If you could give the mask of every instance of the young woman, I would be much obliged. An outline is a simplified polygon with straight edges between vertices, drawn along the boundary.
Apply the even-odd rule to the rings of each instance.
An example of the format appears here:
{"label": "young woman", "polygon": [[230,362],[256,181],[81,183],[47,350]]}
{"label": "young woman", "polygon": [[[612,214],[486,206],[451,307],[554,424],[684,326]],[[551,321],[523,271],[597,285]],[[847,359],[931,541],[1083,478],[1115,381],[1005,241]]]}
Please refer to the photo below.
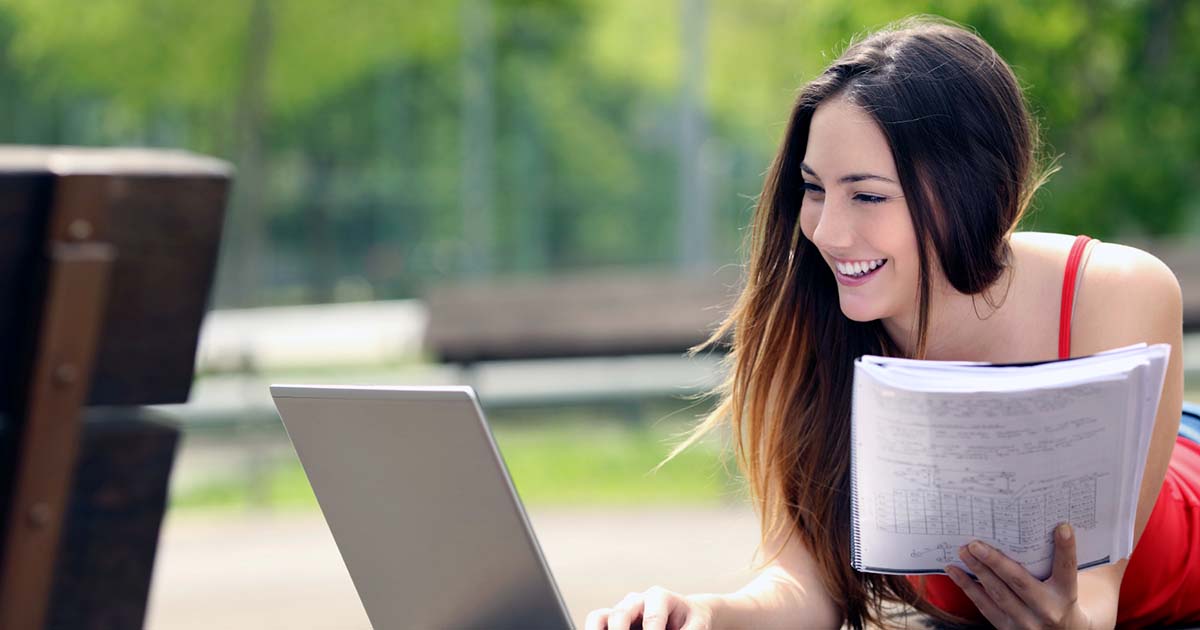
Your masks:
{"label": "young woman", "polygon": [[[1037,165],[1037,136],[1011,69],[986,42],[956,25],[924,19],[907,21],[855,44],[800,93],[754,218],[746,287],[716,338],[732,333],[731,372],[719,406],[678,450],[727,421],[761,522],[764,568],[759,577],[737,593],[685,596],[655,587],[588,615],[587,629],[625,630],[639,620],[646,630],[673,628],[855,627],[880,622],[888,602],[906,603],[945,622],[973,621],[1003,627],[1093,628],[1200,620],[1200,447],[1178,435],[1182,402],[1181,293],[1173,273],[1153,256],[1133,248],[1066,235],[1015,232],[1029,201],[1050,171]],[[946,575],[920,579],[855,572],[850,563],[849,420],[853,360],[864,353],[946,360],[1021,362],[1084,355],[1139,342],[1171,344],[1171,355],[1139,498],[1133,558],[1079,573],[1070,526],[1056,529],[1054,575],[1042,582],[996,550],[975,542],[959,552],[979,581],[954,568]]]}

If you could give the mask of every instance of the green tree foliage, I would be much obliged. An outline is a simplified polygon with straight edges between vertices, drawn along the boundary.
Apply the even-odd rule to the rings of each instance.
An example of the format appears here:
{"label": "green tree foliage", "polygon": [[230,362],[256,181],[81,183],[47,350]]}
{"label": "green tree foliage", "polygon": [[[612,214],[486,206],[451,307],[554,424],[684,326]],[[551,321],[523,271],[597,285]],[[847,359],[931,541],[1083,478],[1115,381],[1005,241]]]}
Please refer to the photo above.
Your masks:
{"label": "green tree foliage", "polygon": [[[575,267],[673,265],[678,251],[679,118],[683,60],[680,4],[623,0],[491,0],[324,3],[313,0],[92,0],[0,0],[0,139],[8,142],[177,146],[234,160],[240,175],[226,237],[219,304],[248,304],[416,295],[426,283],[457,277],[478,259],[494,274],[548,273]],[[1072,0],[997,2],[978,0],[756,0],[705,0],[705,66],[703,106],[709,136],[702,161],[718,229],[713,259],[735,261],[741,233],[798,87],[814,75],[854,37],[906,15],[932,12],[980,31],[1016,69],[1043,129],[1047,156],[1061,155],[1061,170],[1043,191],[1026,227],[1115,237],[1199,230],[1200,128],[1193,113],[1200,94],[1200,3],[1163,0]],[[482,241],[467,228],[474,220],[490,229]],[[484,38],[464,20],[485,16]],[[474,209],[470,190],[486,191],[486,202]]]}

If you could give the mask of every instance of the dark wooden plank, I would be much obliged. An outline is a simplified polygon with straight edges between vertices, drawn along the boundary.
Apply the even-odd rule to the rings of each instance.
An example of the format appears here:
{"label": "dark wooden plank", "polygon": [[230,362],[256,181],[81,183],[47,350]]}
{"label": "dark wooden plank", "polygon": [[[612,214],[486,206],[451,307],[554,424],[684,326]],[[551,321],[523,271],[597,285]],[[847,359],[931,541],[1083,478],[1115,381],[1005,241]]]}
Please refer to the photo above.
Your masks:
{"label": "dark wooden plank", "polygon": [[167,504],[169,480],[179,436],[175,423],[163,414],[140,408],[98,408],[86,412],[71,504],[63,530],[46,628],[57,630],[101,630],[143,627],[160,527]]}
{"label": "dark wooden plank", "polygon": [[[196,344],[214,273],[230,173],[228,166],[217,160],[174,151],[15,147],[0,148],[0,264],[0,302],[8,305],[0,316],[0,352],[6,357],[28,357],[30,323],[36,319],[37,277],[50,205],[57,194],[83,194],[79,201],[104,228],[118,255],[105,320],[105,329],[88,400],[89,404],[133,405],[185,402],[192,382]],[[22,385],[14,384],[18,368],[29,361],[0,361],[0,411],[12,413],[21,407]],[[100,187],[69,187],[65,181],[102,180]],[[89,225],[75,226],[87,232]]]}
{"label": "dark wooden plank", "polygon": [[198,336],[215,272],[228,180],[222,177],[183,174],[166,176],[124,176],[112,180],[108,211],[110,241],[119,251],[105,319],[105,336],[99,348],[89,403],[95,405],[123,405],[186,402],[192,384]]}

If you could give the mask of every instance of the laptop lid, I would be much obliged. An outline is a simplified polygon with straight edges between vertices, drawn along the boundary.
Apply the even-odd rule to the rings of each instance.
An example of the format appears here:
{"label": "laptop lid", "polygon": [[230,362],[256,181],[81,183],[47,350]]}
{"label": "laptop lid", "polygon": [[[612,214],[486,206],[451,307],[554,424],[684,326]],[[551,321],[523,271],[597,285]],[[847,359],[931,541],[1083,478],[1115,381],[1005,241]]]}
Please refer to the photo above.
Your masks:
{"label": "laptop lid", "polygon": [[470,387],[368,387],[271,385],[271,394],[372,625],[377,628],[572,628],[570,617],[546,564],[474,394]]}

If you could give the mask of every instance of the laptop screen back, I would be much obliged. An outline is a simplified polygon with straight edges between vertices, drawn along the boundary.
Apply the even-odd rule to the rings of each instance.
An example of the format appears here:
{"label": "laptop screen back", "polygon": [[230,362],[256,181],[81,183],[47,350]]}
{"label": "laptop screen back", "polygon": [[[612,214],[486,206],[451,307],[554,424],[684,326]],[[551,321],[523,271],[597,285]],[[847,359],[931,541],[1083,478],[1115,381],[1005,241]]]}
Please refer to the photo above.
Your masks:
{"label": "laptop screen back", "polygon": [[275,385],[270,391],[373,627],[380,628],[571,628],[570,618],[550,575],[472,391],[468,388],[323,387]]}

